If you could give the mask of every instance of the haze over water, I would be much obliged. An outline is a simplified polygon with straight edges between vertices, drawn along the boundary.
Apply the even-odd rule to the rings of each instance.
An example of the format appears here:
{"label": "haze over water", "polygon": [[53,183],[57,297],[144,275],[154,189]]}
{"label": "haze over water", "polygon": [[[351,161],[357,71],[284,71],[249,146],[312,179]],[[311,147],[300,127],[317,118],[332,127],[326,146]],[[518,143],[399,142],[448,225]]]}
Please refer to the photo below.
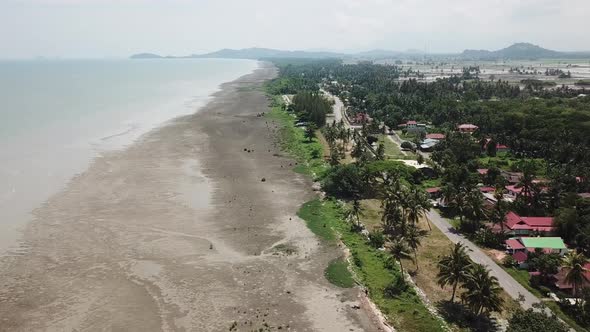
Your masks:
{"label": "haze over water", "polygon": [[233,80],[254,70],[257,66],[256,61],[234,60],[189,59],[185,60],[39,61],[0,61],[0,254],[18,250],[19,231],[31,220],[30,212],[63,186],[77,173],[84,171],[90,161],[100,152],[124,147],[151,129],[177,116],[193,113],[207,102],[209,96],[223,83]]}

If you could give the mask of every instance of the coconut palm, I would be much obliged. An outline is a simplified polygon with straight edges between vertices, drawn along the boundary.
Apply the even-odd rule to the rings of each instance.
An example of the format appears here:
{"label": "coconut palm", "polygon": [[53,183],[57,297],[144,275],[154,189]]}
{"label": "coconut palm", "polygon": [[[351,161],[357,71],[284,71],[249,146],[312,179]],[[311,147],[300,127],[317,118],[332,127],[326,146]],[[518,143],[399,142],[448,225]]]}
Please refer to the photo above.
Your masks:
{"label": "coconut palm", "polygon": [[467,253],[468,249],[461,243],[455,244],[450,253],[441,259],[438,264],[439,270],[437,282],[443,288],[447,285],[452,285],[452,296],[450,300],[453,303],[455,296],[457,287],[460,282],[465,283],[470,278],[469,269],[472,263]]}
{"label": "coconut palm", "polygon": [[415,225],[410,225],[407,230],[406,239],[408,247],[413,251],[414,255],[414,262],[416,266],[416,270],[420,269],[419,268],[417,255],[417,251],[421,244],[422,239],[428,234],[425,230],[420,229]]}
{"label": "coconut palm", "polygon": [[500,295],[502,289],[499,285],[498,280],[495,276],[491,276],[489,271],[484,265],[478,264],[473,264],[469,270],[470,276],[464,284],[466,291],[462,294],[462,298],[473,311],[477,315],[486,312],[500,311],[504,301]]}
{"label": "coconut palm", "polygon": [[567,270],[564,281],[572,285],[573,289],[573,295],[576,296],[580,288],[584,283],[589,282],[585,274],[589,270],[585,266],[589,262],[587,258],[581,253],[579,253],[575,250],[568,253],[563,259],[563,268]]}
{"label": "coconut palm", "polygon": [[[427,211],[432,207],[428,197],[425,192],[424,192],[417,187],[413,187],[407,196],[408,201],[407,204],[407,212],[408,218],[414,225],[418,223],[420,217],[424,216]],[[430,223],[426,220],[430,231],[432,229]]]}
{"label": "coconut palm", "polygon": [[397,237],[391,242],[389,247],[389,251],[394,258],[398,261],[402,275],[404,274],[403,265],[401,259],[406,257],[410,257],[410,254],[408,253],[409,249],[406,239],[403,237]]}
{"label": "coconut palm", "polygon": [[357,229],[360,227],[360,219],[363,215],[363,210],[359,200],[358,199],[354,199],[350,208],[346,211],[346,215],[345,216],[347,220],[350,220]]}
{"label": "coconut palm", "polygon": [[504,191],[504,187],[500,185],[501,186],[496,186],[494,193],[494,198],[496,199],[496,203],[494,207],[489,216],[490,221],[494,224],[499,224],[501,229],[502,233],[504,233],[504,227],[506,215],[508,211],[506,204],[503,199],[504,199],[503,193]]}

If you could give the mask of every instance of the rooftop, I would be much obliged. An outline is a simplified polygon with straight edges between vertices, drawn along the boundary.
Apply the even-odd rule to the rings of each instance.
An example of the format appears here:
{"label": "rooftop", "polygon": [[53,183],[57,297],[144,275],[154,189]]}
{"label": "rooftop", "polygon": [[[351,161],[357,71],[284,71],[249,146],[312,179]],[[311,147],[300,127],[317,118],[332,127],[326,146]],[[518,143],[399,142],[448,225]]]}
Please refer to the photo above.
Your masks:
{"label": "rooftop", "polygon": [[558,249],[567,249],[564,242],[563,242],[562,238],[558,237],[521,237],[520,240],[526,248],[540,248],[545,249],[543,248]]}
{"label": "rooftop", "polygon": [[445,135],[440,133],[430,133],[432,134],[427,134],[426,137],[427,139],[431,139],[440,140],[445,139]]}

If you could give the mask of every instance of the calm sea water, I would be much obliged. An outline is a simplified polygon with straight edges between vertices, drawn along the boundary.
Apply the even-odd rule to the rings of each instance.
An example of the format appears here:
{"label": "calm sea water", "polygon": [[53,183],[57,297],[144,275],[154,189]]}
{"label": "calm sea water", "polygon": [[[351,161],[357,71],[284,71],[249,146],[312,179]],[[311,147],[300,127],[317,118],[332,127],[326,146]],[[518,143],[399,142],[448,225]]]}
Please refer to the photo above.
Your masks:
{"label": "calm sea water", "polygon": [[193,113],[208,101],[210,95],[218,89],[219,85],[251,72],[259,65],[255,61],[233,60],[186,59],[182,60],[47,61],[0,61],[0,254],[10,253],[18,248],[19,232],[31,218],[30,212],[63,186],[75,174],[83,171],[100,151],[121,148],[129,144],[151,129],[177,116]]}

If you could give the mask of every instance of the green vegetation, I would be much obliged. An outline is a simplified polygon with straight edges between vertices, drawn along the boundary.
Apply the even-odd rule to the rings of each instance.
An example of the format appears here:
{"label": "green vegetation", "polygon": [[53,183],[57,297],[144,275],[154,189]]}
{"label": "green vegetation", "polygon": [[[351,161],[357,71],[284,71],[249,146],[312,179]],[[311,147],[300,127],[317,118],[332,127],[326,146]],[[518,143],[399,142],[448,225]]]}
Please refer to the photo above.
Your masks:
{"label": "green vegetation", "polygon": [[317,199],[304,204],[299,212],[299,216],[306,220],[311,229],[322,238],[335,244],[337,236],[349,249],[354,263],[353,270],[363,284],[368,290],[371,298],[399,331],[442,331],[441,322],[431,315],[414,291],[410,288],[393,297],[386,296],[384,292],[387,287],[395,283],[401,278],[399,269],[392,263],[389,255],[372,247],[363,235],[352,230],[349,224],[343,218],[344,212],[339,203],[333,200],[321,201]]}
{"label": "green vegetation", "polygon": [[304,131],[295,126],[295,119],[290,115],[275,101],[276,104],[272,107],[271,111],[267,116],[271,119],[275,120],[279,125],[277,131],[280,145],[282,150],[289,152],[300,164],[295,166],[294,170],[299,173],[310,175],[314,178],[321,178],[327,168],[323,158],[322,146],[315,138],[310,142],[305,136]]}
{"label": "green vegetation", "polygon": [[332,261],[326,269],[325,274],[327,279],[333,284],[340,287],[345,288],[350,288],[354,286],[355,282],[350,271],[349,272],[348,265],[349,265],[347,261],[343,259],[338,259],[333,261]]}
{"label": "green vegetation", "polygon": [[509,322],[509,327],[506,332],[565,332],[569,331],[569,328],[554,317],[550,317],[541,312],[535,311],[532,308],[527,310],[517,310]]}
{"label": "green vegetation", "polygon": [[[298,118],[323,128],[317,133],[312,127],[306,132],[293,126],[294,116],[289,119],[292,129],[299,132],[279,135],[287,142],[282,145],[300,160],[299,170],[319,180],[329,200],[302,207],[301,215],[316,234],[333,243],[339,237],[350,248],[354,264],[351,268],[370,291],[372,297],[385,313],[395,313],[397,300],[416,298],[402,274],[413,261],[418,274],[418,249],[427,233],[417,226],[420,215],[431,207],[422,190],[426,187],[439,186],[445,206],[442,211],[456,223],[456,228],[481,245],[498,248],[505,238],[483,226],[486,221],[504,227],[504,217],[510,209],[523,216],[555,216],[557,231],[572,246],[585,255],[590,254],[590,203],[577,194],[590,191],[590,135],[590,97],[578,97],[585,89],[575,90],[564,87],[550,87],[543,81],[523,80],[524,87],[500,81],[479,80],[480,68],[473,66],[452,77],[429,82],[416,80],[422,73],[396,66],[384,66],[367,63],[344,65],[337,61],[319,62],[307,61],[293,64],[279,63],[280,77],[271,84],[275,90],[295,94],[304,100],[297,105],[279,110],[292,112]],[[485,268],[473,264],[463,271],[471,276],[460,283],[453,282],[454,289],[460,286],[461,304],[450,301],[439,301],[439,312],[451,323],[462,328],[466,317],[488,319],[490,312],[500,312],[505,301],[496,281]],[[381,121],[391,129],[410,119],[424,123],[447,136],[434,147],[428,169],[415,170],[387,159],[402,156],[400,149],[384,136]],[[561,317],[569,322],[566,312],[584,326],[590,326],[590,304],[587,309],[582,303],[590,303],[590,291],[583,290],[583,263],[568,266],[578,296],[583,300],[571,306],[553,303],[547,304]],[[343,123],[324,124],[323,119],[328,107],[316,92],[319,86],[344,100],[348,115],[360,120],[361,130],[349,131]],[[555,273],[561,261],[550,255],[539,256],[530,253],[530,266],[541,273],[542,292],[531,286],[528,276],[517,270],[510,271],[521,283],[529,285],[535,295],[545,292],[550,275]],[[480,128],[472,133],[458,133],[456,127],[463,123],[474,123]],[[478,183],[493,187],[493,200],[484,201]],[[325,150],[309,152],[316,140],[318,134]],[[349,208],[343,208],[330,198],[347,199]],[[518,192],[514,201],[503,201],[504,194]],[[403,134],[415,144],[423,135]],[[549,70],[546,75],[562,77],[567,73]],[[359,234],[366,227],[371,231],[369,239]],[[371,207],[366,220],[360,220],[367,206]],[[404,311],[398,311],[396,320],[405,320]],[[487,175],[478,174],[478,168],[488,168]],[[382,245],[386,251],[376,251]]]}
{"label": "green vegetation", "polygon": [[392,159],[414,159],[416,158],[414,154],[410,152],[407,153],[407,155],[402,153],[400,147],[385,135],[381,134],[378,137],[378,143],[383,144],[384,148],[385,157]]}
{"label": "green vegetation", "polygon": [[[334,245],[339,238],[350,250],[353,263],[352,269],[367,289],[371,298],[399,331],[440,331],[444,330],[440,321],[430,313],[417,294],[406,283],[397,265],[393,263],[390,255],[374,248],[368,240],[348,221],[355,213],[348,212],[337,202],[333,200],[321,201],[317,199],[304,204],[297,214],[305,221],[312,232],[325,241]],[[275,105],[268,116],[279,123],[279,140],[282,148],[291,153],[304,165],[303,169],[305,173],[325,176],[325,172],[327,168],[325,161],[317,157],[316,148],[312,148],[316,142],[308,143],[302,129],[294,126],[293,119],[283,108]],[[379,174],[386,170],[393,170],[409,175],[409,170],[403,165],[397,162],[376,161],[363,164],[362,169],[367,174]],[[335,284],[349,286],[353,278],[348,278],[346,265],[336,262],[332,262],[326,271],[326,277]],[[322,149],[318,142],[318,149]]]}

